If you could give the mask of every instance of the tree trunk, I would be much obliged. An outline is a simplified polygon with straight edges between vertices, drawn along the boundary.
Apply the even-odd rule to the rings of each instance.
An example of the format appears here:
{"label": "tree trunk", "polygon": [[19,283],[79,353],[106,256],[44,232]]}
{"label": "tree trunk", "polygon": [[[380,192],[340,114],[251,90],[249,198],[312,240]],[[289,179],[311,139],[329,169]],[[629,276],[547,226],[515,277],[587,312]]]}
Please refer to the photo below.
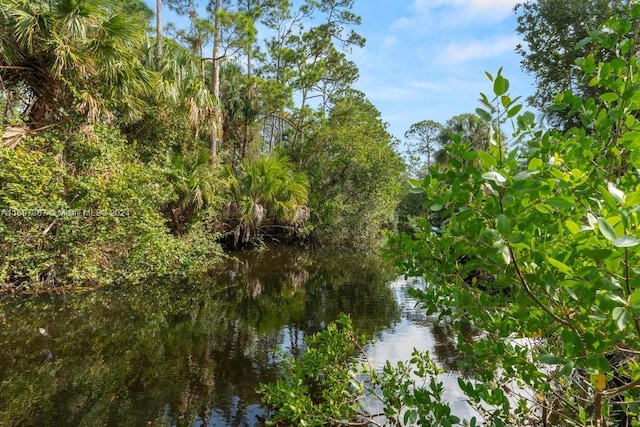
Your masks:
{"label": "tree trunk", "polygon": [[156,44],[155,48],[156,64],[156,69],[160,69],[160,66],[162,55],[162,0],[156,0]]}
{"label": "tree trunk", "polygon": [[[216,103],[218,109],[221,110],[220,95],[220,60],[219,55],[220,33],[220,24],[217,13],[220,8],[221,0],[215,0],[213,12],[214,18],[213,50],[212,55],[211,87],[211,91]],[[213,163],[217,163],[217,154],[220,137],[222,133],[223,120],[222,111],[218,111],[214,118],[214,125],[211,132],[210,141],[211,159]]]}

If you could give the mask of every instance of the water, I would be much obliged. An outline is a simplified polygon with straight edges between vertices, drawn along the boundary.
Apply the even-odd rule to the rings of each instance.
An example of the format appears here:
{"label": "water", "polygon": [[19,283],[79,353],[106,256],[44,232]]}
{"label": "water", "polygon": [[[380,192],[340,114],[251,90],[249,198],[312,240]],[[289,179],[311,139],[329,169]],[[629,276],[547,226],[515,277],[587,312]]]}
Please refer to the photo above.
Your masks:
{"label": "water", "polygon": [[322,330],[342,312],[349,313],[358,332],[375,339],[365,348],[374,365],[381,366],[387,358],[392,361],[409,359],[413,347],[427,349],[448,372],[440,376],[447,388],[446,397],[459,417],[471,413],[457,387],[453,343],[448,330],[424,315],[407,291],[410,286],[425,286],[418,280],[397,280],[392,268],[375,257],[321,254],[289,249],[274,249],[238,255],[238,260],[229,263],[217,274],[181,283],[153,283],[81,294],[7,298],[0,304],[0,426],[255,426],[264,414],[256,390],[259,383],[276,380],[279,370],[274,347],[294,355],[304,350],[303,336]]}

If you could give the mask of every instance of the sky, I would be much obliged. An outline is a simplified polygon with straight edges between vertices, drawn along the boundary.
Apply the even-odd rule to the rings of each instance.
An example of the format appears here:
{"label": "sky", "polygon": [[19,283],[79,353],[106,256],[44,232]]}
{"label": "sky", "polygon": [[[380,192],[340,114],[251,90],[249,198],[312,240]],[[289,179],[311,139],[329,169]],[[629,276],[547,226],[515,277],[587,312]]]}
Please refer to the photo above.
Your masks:
{"label": "sky", "polygon": [[423,120],[434,120],[441,123],[458,114],[473,112],[480,106],[478,99],[481,92],[491,95],[492,85],[485,74],[485,70],[495,76],[499,68],[503,68],[502,75],[510,81],[510,95],[526,97],[534,92],[533,77],[526,75],[520,68],[521,56],[514,51],[521,39],[515,30],[517,23],[514,6],[523,0],[355,0],[354,12],[362,17],[362,24],[357,31],[368,40],[364,48],[354,52],[351,58],[360,68],[360,79],[356,85],[381,112],[383,120],[389,124],[388,131],[401,140],[411,125]]}
{"label": "sky", "polygon": [[[365,47],[353,51],[349,57],[360,69],[360,78],[354,86],[365,94],[381,113],[390,133],[401,140],[412,124],[425,120],[434,120],[443,124],[450,118],[458,114],[474,112],[479,105],[478,100],[481,91],[490,96],[492,86],[485,73],[496,74],[499,68],[503,68],[502,75],[510,81],[510,95],[526,97],[534,92],[533,79],[520,69],[521,56],[514,51],[520,39],[515,30],[517,23],[514,6],[524,0],[355,0],[353,11],[362,18],[362,24],[354,29],[368,40]],[[176,18],[164,7],[163,21],[176,23]],[[152,0],[144,0],[154,10],[155,4]]]}

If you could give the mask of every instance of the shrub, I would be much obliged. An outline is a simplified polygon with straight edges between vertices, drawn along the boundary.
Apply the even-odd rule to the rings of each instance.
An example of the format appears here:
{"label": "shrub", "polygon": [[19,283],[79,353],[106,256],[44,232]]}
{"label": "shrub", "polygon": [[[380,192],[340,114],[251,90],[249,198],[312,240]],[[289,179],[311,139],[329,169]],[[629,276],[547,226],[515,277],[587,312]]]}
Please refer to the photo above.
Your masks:
{"label": "shrub", "polygon": [[[115,282],[134,281],[151,276],[180,273],[184,267],[193,267],[196,258],[206,263],[216,258],[203,257],[202,249],[170,235],[160,208],[174,197],[171,186],[167,184],[159,166],[141,163],[116,130],[103,126],[85,127],[23,138],[16,147],[0,147],[0,159],[4,167],[0,170],[0,246],[4,255],[0,260],[0,282],[4,289],[40,289],[53,286],[94,286]],[[209,250],[220,253],[216,246],[209,244]]]}

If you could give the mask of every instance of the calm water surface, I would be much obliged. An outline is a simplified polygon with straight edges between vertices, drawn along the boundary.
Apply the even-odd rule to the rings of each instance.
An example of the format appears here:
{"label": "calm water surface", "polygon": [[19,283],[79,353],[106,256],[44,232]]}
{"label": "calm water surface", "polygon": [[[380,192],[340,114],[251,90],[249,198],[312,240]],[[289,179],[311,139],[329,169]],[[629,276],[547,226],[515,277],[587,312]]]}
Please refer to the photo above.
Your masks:
{"label": "calm water surface", "polygon": [[413,348],[427,349],[447,372],[440,377],[447,388],[446,396],[458,416],[471,415],[457,387],[453,342],[448,330],[424,314],[408,294],[408,288],[424,286],[421,281],[396,279],[393,269],[377,258],[348,255],[329,255],[289,249],[272,249],[261,252],[244,253],[224,267],[221,273],[183,283],[154,283],[81,294],[5,299],[0,302],[0,426],[255,426],[263,415],[256,389],[259,383],[276,380],[278,373],[277,350],[295,354],[304,350],[303,336],[322,330],[342,312],[350,314],[358,331],[374,339],[365,349],[375,365],[382,366],[386,360],[409,360]]}

